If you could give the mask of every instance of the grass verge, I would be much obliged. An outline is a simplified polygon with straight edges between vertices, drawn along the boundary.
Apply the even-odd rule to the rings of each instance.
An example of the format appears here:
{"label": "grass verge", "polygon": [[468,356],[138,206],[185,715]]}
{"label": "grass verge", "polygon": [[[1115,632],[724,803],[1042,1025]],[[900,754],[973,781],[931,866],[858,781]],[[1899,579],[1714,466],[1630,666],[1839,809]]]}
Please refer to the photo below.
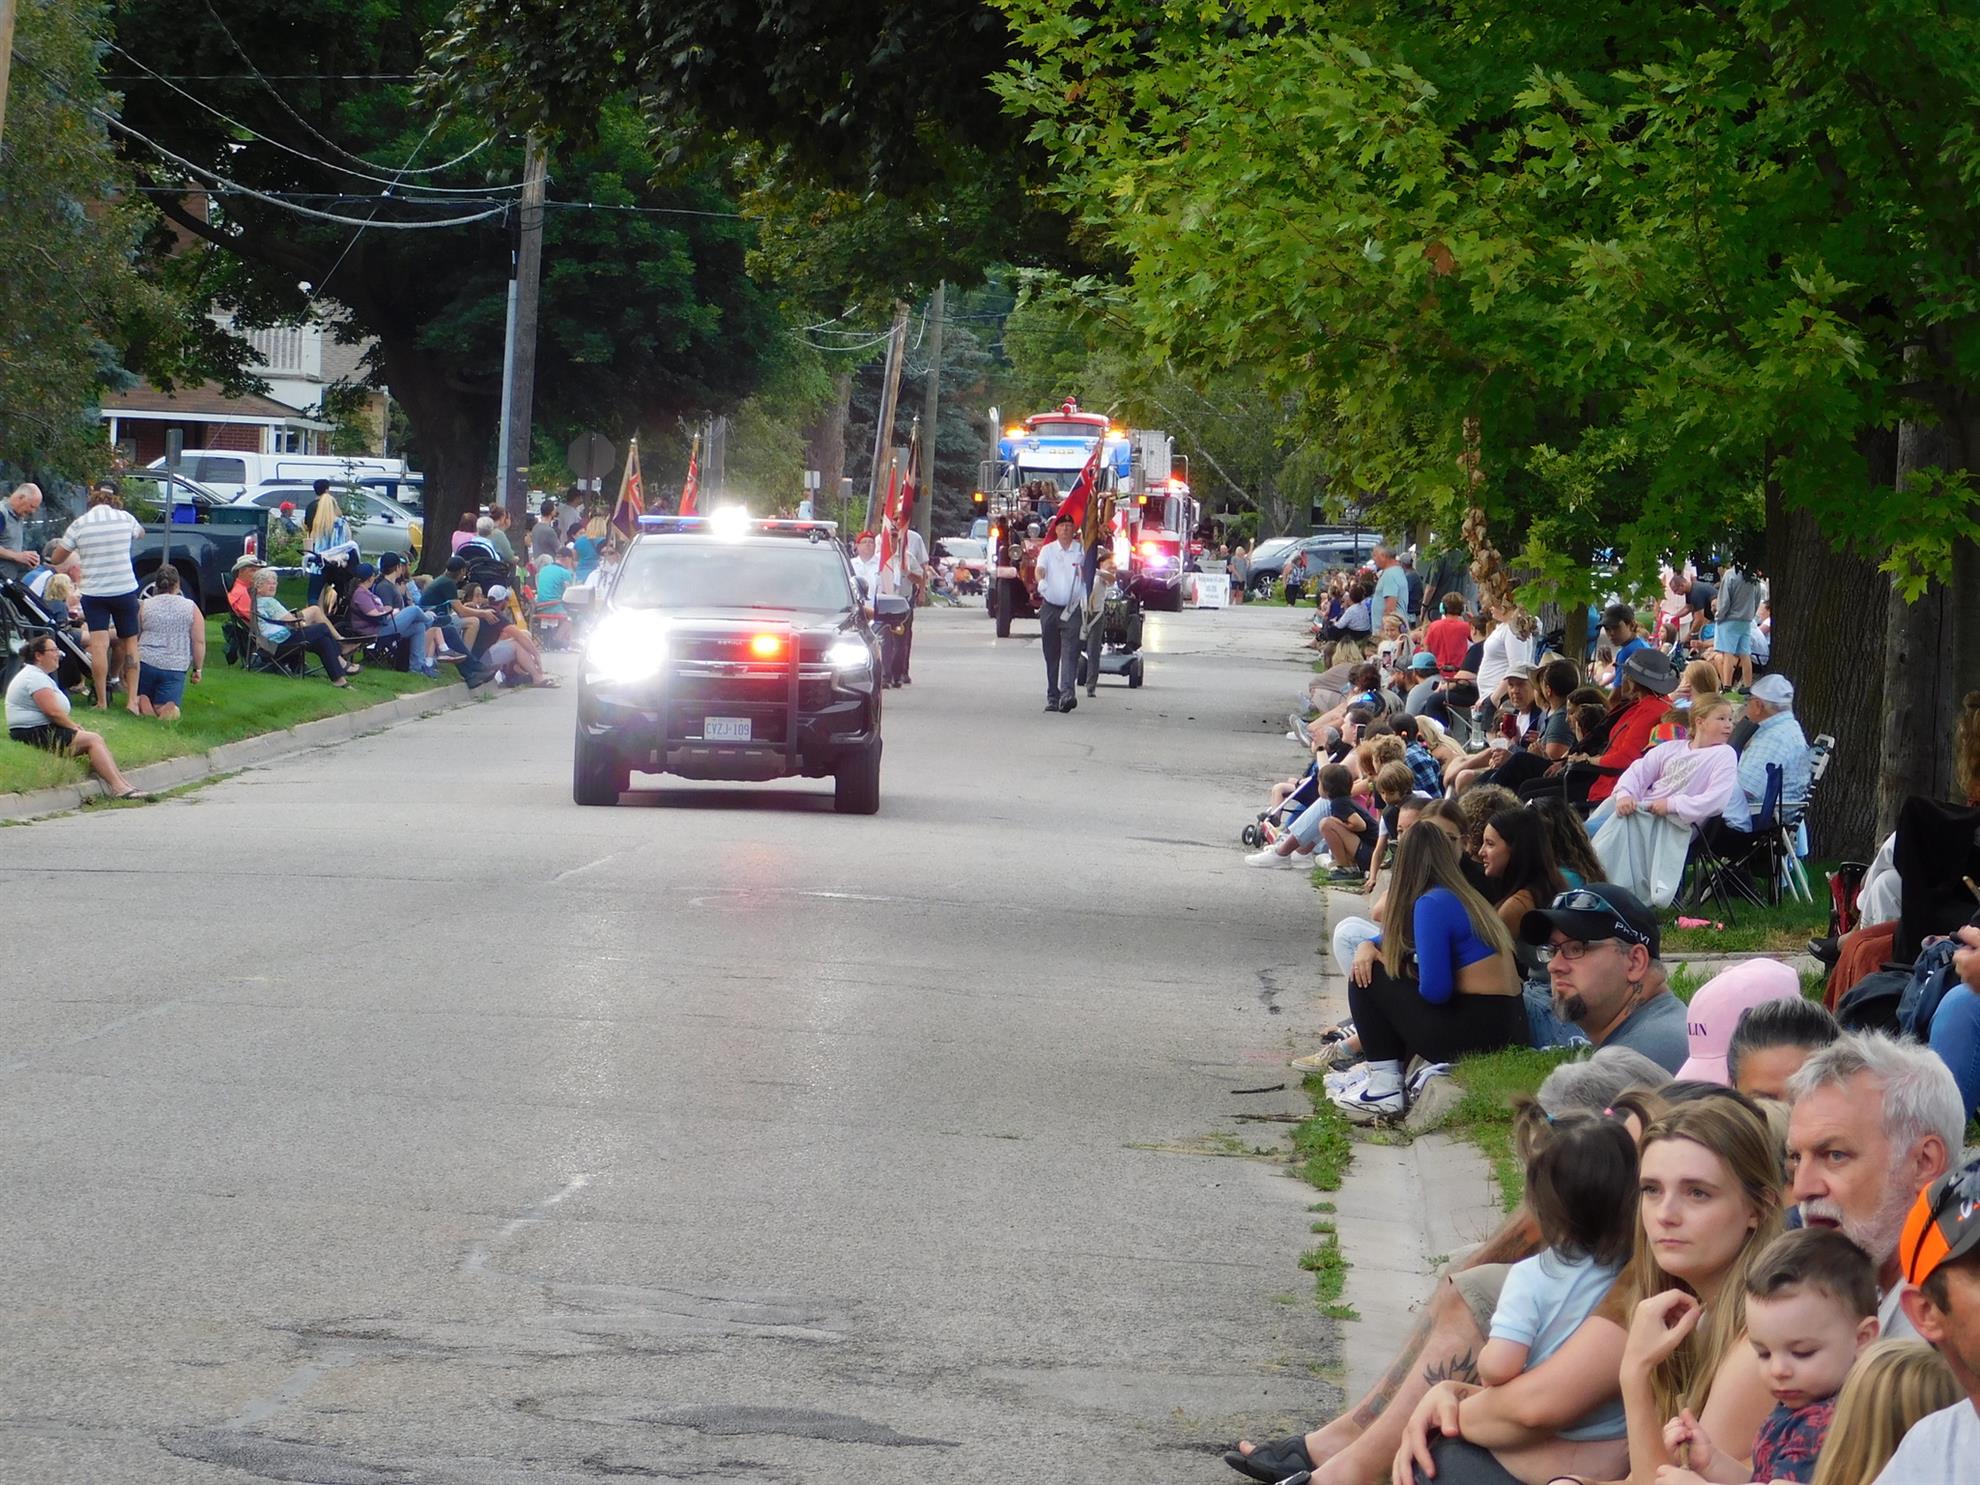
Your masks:
{"label": "grass verge", "polygon": [[1452,1075],[1463,1091],[1463,1097],[1438,1131],[1471,1142],[1485,1155],[1505,1210],[1510,1212],[1523,1196],[1524,1174],[1512,1147],[1513,1100],[1533,1093],[1549,1070],[1561,1062],[1573,1059],[1576,1048],[1537,1050],[1518,1048],[1463,1058],[1453,1065]]}
{"label": "grass verge", "polygon": [[[1807,862],[1810,884],[1818,886],[1816,901],[1805,904],[1789,895],[1781,904],[1757,907],[1745,902],[1736,903],[1734,920],[1720,920],[1716,903],[1700,908],[1669,909],[1660,913],[1662,950],[1666,956],[1694,953],[1761,954],[1804,954],[1809,939],[1827,935],[1829,906],[1822,883],[1835,862]],[[1675,925],[1680,912],[1683,916],[1724,922],[1722,927],[1686,928]]]}
{"label": "grass verge", "polygon": [[[102,713],[73,696],[74,718],[84,729],[103,734],[120,766],[127,769],[168,759],[206,752],[217,746],[372,706],[398,695],[428,690],[447,683],[379,667],[366,667],[347,689],[336,689],[319,675],[302,680],[264,673],[250,674],[224,663],[225,646],[218,619],[208,619],[208,663],[201,683],[187,688],[183,717],[172,723],[133,716],[117,705]],[[0,741],[0,793],[25,792],[78,783],[91,775],[86,763],[8,741]]]}
{"label": "grass verge", "polygon": [[1308,1074],[1303,1085],[1314,1107],[1313,1115],[1293,1128],[1292,1142],[1302,1177],[1317,1189],[1324,1191],[1338,1191],[1352,1159],[1354,1126],[1327,1096],[1323,1079],[1319,1074]]}
{"label": "grass verge", "polygon": [[1322,1241],[1302,1255],[1299,1266],[1315,1275],[1315,1296],[1322,1313],[1335,1320],[1358,1320],[1360,1316],[1353,1306],[1339,1302],[1344,1289],[1348,1265],[1340,1246],[1336,1224],[1331,1219],[1320,1219],[1312,1223],[1312,1230]]}

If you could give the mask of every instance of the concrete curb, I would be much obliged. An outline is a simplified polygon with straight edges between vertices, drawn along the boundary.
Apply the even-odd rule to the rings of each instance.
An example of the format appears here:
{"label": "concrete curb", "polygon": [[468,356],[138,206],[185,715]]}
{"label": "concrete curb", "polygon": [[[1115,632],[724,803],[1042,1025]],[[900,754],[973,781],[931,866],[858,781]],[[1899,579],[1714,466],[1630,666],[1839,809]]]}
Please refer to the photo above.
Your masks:
{"label": "concrete curb", "polygon": [[[466,684],[458,684],[402,695],[355,712],[343,713],[225,744],[206,752],[162,761],[129,770],[126,777],[142,791],[159,792],[350,739],[386,727],[457,707],[475,699]],[[25,793],[0,794],[0,820],[20,820],[78,809],[92,800],[106,797],[103,785],[93,777],[79,784]]]}
{"label": "concrete curb", "polygon": [[[1503,1210],[1485,1158],[1473,1144],[1430,1132],[1398,1144],[1359,1138],[1340,1190],[1327,1199],[1335,1206],[1338,1240],[1348,1265],[1342,1298],[1359,1317],[1343,1324],[1346,1397],[1352,1402],[1377,1382],[1391,1361],[1397,1339],[1409,1331],[1416,1308],[1430,1296],[1435,1276],[1450,1258],[1488,1237],[1503,1222]],[[1366,902],[1359,896],[1331,891],[1327,895],[1321,951],[1323,964],[1313,1026],[1329,1025],[1348,1016],[1346,980],[1332,960],[1332,930],[1343,917],[1359,915]]]}

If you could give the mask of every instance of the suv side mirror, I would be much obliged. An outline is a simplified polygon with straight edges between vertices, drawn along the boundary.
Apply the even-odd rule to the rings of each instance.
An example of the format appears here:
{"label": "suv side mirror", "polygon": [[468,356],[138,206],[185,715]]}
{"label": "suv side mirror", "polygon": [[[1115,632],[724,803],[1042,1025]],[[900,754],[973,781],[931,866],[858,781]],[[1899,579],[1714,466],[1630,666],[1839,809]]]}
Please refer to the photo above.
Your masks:
{"label": "suv side mirror", "polygon": [[882,619],[897,619],[904,618],[909,614],[911,606],[907,598],[897,595],[882,595],[873,601],[875,617]]}
{"label": "suv side mirror", "polygon": [[864,577],[855,577],[855,584],[858,596],[863,602],[871,597],[867,581]]}

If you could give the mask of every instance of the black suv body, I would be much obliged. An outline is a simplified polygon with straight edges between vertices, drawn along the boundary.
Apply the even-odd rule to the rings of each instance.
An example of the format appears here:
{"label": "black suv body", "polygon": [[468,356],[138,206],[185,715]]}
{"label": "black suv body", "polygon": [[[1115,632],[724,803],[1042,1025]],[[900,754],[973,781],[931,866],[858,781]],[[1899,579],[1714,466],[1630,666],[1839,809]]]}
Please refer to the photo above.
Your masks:
{"label": "black suv body", "polygon": [[[720,522],[718,518],[646,518],[611,582],[582,658],[574,753],[573,797],[581,805],[615,804],[636,770],[706,780],[765,780],[792,776],[835,779],[835,808],[848,814],[877,812],[882,744],[879,648],[830,522]],[[905,600],[883,597],[874,604],[884,615]]]}

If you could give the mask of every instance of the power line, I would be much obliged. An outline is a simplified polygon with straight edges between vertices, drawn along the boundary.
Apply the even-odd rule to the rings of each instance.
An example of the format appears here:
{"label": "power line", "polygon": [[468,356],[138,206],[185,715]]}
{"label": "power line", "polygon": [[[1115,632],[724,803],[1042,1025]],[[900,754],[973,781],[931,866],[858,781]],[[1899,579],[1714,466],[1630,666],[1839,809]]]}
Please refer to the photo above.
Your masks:
{"label": "power line", "polygon": [[416,80],[418,74],[364,73],[329,74],[323,73],[279,74],[227,73],[160,74],[147,70],[143,78],[132,74],[101,74],[101,80],[107,82],[124,82],[144,80],[148,78],[174,82],[207,81],[244,82],[254,80],[283,81],[354,81],[407,82]]}
{"label": "power line", "polygon": [[[608,211],[641,215],[754,220],[739,213],[715,212],[696,209],[634,206],[574,201],[545,200],[544,208],[580,211]],[[282,202],[297,201],[353,205],[379,201],[381,193],[351,193],[262,190],[256,193],[263,198]],[[507,211],[514,202],[470,197],[428,200],[397,198],[399,205],[443,207],[487,206]],[[135,188],[144,194],[169,198],[190,195],[223,198],[234,191],[196,186],[149,185]],[[867,330],[855,334],[871,334]]]}
{"label": "power line", "polygon": [[[342,165],[319,157],[259,131],[215,107],[188,90],[150,71],[141,60],[114,42],[107,42],[110,48],[128,59],[151,77],[230,127],[252,138],[325,170],[387,186],[388,191],[399,187],[404,170],[390,178]],[[403,189],[442,195],[483,195],[520,190],[520,183],[480,187],[429,186],[415,183]],[[437,121],[420,143],[422,147],[437,126]]]}

